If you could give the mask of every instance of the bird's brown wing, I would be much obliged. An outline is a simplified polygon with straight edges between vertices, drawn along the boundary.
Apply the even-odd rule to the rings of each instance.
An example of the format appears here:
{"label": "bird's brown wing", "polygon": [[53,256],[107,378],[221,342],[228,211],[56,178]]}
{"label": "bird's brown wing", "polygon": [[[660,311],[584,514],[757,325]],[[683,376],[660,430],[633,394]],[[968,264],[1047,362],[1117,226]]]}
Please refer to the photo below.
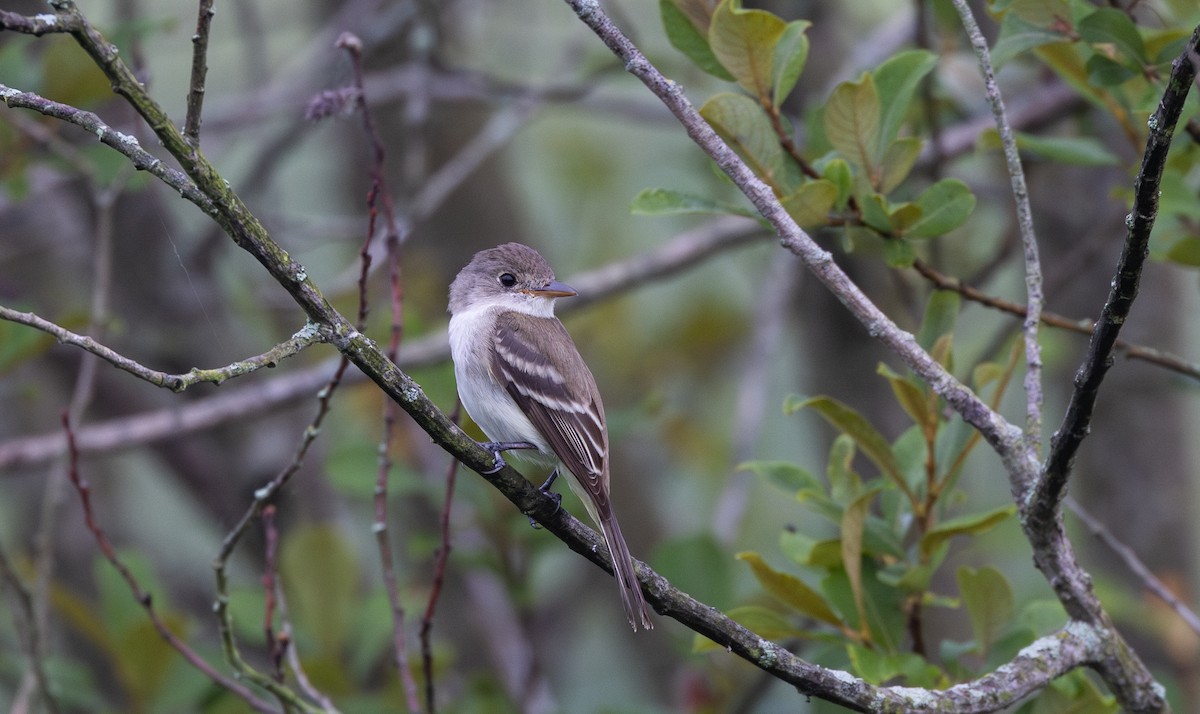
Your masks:
{"label": "bird's brown wing", "polygon": [[600,515],[610,512],[608,490],[608,440],[603,407],[592,376],[567,331],[557,319],[531,316],[515,312],[505,312],[497,319],[492,356],[492,369],[516,403],[545,438],[564,465],[591,496]]}

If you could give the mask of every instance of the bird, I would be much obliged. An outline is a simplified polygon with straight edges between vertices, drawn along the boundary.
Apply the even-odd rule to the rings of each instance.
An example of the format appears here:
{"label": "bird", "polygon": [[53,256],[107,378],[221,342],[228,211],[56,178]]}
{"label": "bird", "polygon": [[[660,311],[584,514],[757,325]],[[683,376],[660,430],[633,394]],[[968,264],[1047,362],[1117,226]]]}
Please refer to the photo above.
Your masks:
{"label": "bird", "polygon": [[496,455],[498,467],[504,463],[500,451],[525,448],[520,459],[554,470],[541,488],[546,494],[561,470],[599,529],[609,550],[626,617],[634,631],[653,628],[648,606],[639,585],[631,555],[620,528],[610,496],[609,442],[602,399],[593,375],[564,326],[554,314],[555,300],[578,294],[569,286],[556,280],[550,264],[535,249],[520,243],[508,243],[477,252],[455,277],[449,289],[449,336],[458,394],[465,409],[490,441],[482,444]]}

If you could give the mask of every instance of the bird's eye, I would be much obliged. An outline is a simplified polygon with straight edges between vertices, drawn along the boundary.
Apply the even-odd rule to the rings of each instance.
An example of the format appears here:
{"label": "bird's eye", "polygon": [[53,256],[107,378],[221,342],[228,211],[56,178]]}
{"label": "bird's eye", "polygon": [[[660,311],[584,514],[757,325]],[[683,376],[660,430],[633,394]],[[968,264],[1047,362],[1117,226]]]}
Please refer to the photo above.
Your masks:
{"label": "bird's eye", "polygon": [[514,275],[506,272],[501,274],[498,278],[501,285],[505,287],[511,287],[516,284],[516,279]]}

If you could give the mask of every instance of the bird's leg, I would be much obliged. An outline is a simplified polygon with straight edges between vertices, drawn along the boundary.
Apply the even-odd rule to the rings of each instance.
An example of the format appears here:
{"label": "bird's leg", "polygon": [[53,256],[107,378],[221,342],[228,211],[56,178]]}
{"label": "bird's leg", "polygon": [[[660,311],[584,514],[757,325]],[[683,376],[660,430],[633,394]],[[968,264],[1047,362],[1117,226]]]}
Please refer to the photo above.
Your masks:
{"label": "bird's leg", "polygon": [[[555,502],[555,510],[552,515],[557,513],[561,508],[562,495],[551,490],[554,483],[558,476],[558,468],[556,467],[548,478],[538,489],[542,493]],[[542,527],[530,516],[530,526],[536,529],[540,529]]]}
{"label": "bird's leg", "polygon": [[502,451],[523,449],[532,450],[537,450],[537,446],[528,442],[519,441],[517,442],[479,442],[479,446],[492,453],[495,459],[495,466],[490,470],[483,472],[486,475],[494,474],[503,469],[507,465],[502,455]]}

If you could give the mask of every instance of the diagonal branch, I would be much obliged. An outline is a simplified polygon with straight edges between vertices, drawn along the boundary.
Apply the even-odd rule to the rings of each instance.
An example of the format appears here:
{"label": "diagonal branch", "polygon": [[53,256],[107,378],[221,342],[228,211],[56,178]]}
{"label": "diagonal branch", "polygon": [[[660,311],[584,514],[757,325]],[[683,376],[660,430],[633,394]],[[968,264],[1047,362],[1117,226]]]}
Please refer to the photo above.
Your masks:
{"label": "diagonal branch", "polygon": [[1134,185],[1134,204],[1126,220],[1128,230],[1111,289],[1095,325],[1087,354],[1075,377],[1075,387],[1062,422],[1051,441],[1051,449],[1042,475],[1024,503],[1032,518],[1048,522],[1060,516],[1060,507],[1075,455],[1090,429],[1092,415],[1101,384],[1112,362],[1112,353],[1121,328],[1127,318],[1138,291],[1142,269],[1149,252],[1150,234],[1157,216],[1161,180],[1173,134],[1197,71],[1190,56],[1200,44],[1200,26],[1191,37],[1184,51],[1173,63],[1167,86],[1157,109],[1148,121],[1149,133],[1141,167]]}

